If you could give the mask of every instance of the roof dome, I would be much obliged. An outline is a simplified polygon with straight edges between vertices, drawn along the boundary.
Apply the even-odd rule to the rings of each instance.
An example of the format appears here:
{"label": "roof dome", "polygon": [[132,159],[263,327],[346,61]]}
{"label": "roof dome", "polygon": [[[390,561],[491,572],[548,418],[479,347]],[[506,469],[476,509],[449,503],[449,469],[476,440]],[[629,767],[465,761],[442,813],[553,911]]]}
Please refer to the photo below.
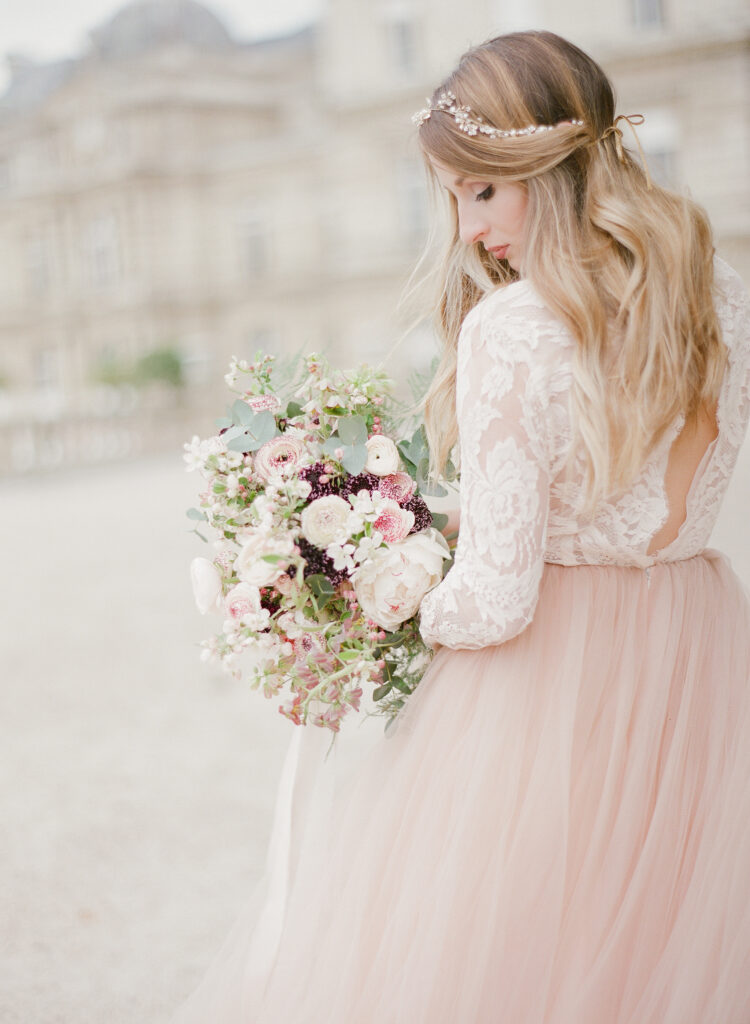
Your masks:
{"label": "roof dome", "polygon": [[91,32],[93,50],[101,56],[118,58],[134,56],[140,53],[172,43],[186,43],[195,49],[210,50],[224,50],[235,45],[224,23],[211,10],[195,0],[135,0],[122,8],[100,27]]}

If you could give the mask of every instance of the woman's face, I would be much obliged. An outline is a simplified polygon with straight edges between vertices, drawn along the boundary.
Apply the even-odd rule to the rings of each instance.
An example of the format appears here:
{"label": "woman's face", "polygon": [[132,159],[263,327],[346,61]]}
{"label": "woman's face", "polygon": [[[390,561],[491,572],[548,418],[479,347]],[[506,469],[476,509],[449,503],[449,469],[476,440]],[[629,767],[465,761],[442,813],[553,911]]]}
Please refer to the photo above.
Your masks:
{"label": "woman's face", "polygon": [[441,185],[454,196],[457,206],[460,239],[467,245],[480,244],[499,259],[505,259],[519,273],[524,252],[524,236],[528,198],[526,188],[515,182],[498,183],[463,176],[458,172],[431,160],[436,175]]}

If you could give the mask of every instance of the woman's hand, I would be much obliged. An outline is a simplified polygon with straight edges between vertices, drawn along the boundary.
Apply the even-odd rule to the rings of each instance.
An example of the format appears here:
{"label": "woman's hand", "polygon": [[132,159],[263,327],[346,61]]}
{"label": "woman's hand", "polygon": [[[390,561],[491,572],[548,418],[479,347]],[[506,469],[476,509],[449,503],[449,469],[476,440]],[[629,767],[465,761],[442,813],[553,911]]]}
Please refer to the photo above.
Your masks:
{"label": "woman's hand", "polygon": [[451,549],[455,548],[458,536],[460,514],[459,509],[453,509],[446,513],[448,517],[448,521],[442,529],[441,532],[448,542]]}

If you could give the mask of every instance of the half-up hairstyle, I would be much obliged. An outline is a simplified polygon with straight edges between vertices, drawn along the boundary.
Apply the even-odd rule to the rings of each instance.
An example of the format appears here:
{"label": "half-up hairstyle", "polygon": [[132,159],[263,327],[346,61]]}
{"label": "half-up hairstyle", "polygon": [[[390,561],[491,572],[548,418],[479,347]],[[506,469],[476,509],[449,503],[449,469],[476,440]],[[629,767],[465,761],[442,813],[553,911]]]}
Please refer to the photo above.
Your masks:
{"label": "half-up hairstyle", "polygon": [[[588,512],[593,511],[598,500],[627,487],[637,478],[649,454],[680,412],[690,422],[702,406],[715,407],[727,358],[713,302],[713,240],[705,211],[689,198],[653,184],[614,132],[615,100],[611,84],[599,65],[581,50],[552,32],[532,31],[502,35],[468,51],[430,100],[433,109],[447,91],[491,127],[520,130],[532,124],[557,125],[553,130],[509,137],[467,134],[450,113],[434,112],[420,124],[419,139],[435,194],[439,192],[430,160],[477,180],[521,182],[528,191],[523,274],[576,339],[572,414],[586,459]],[[456,202],[450,195],[448,202],[449,238],[434,273],[436,324],[445,348],[425,401],[425,418],[431,451],[431,472],[439,476],[458,437],[455,410],[456,343],[464,317],[483,295],[516,279],[518,273],[477,244],[467,246],[459,240]]]}

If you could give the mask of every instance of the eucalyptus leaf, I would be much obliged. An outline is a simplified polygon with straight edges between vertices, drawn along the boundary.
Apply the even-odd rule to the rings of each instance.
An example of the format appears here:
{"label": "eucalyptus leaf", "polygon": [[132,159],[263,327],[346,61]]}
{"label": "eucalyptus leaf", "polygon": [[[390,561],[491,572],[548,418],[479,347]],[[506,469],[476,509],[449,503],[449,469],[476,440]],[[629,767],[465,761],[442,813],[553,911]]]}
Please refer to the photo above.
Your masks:
{"label": "eucalyptus leaf", "polygon": [[216,426],[220,429],[228,428],[232,426],[233,422],[232,418],[222,417],[215,420]]}
{"label": "eucalyptus leaf", "polygon": [[382,685],[376,688],[373,692],[373,701],[379,701],[389,694],[392,688],[392,684],[390,682]]}
{"label": "eucalyptus leaf", "polygon": [[207,521],[207,516],[205,512],[197,508],[189,508],[186,512],[187,517],[192,520],[201,521]]}
{"label": "eucalyptus leaf", "polygon": [[441,513],[436,513],[432,512],[432,525],[436,530],[442,531],[449,521],[448,515]]}
{"label": "eucalyptus leaf", "polygon": [[417,468],[416,480],[422,494],[428,496],[434,496],[441,497],[448,494],[448,490],[429,476],[429,457],[424,457],[420,462]]}
{"label": "eucalyptus leaf", "polygon": [[345,448],[344,455],[341,461],[344,467],[350,474],[355,475],[361,473],[364,469],[367,459],[368,452],[365,444]]}
{"label": "eucalyptus leaf", "polygon": [[340,438],[335,433],[322,444],[322,452],[335,456],[336,449],[345,447],[342,443]]}
{"label": "eucalyptus leaf", "polygon": [[345,445],[356,446],[363,445],[367,439],[367,428],[365,420],[360,416],[355,414],[347,417],[342,417],[338,420],[337,427],[337,433]]}
{"label": "eucalyptus leaf", "polygon": [[227,449],[244,453],[256,450],[261,444],[245,432],[240,435],[227,442]]}
{"label": "eucalyptus leaf", "polygon": [[241,399],[236,399],[232,405],[231,409],[233,422],[238,425],[245,426],[249,425],[253,420],[255,413],[247,403]]}
{"label": "eucalyptus leaf", "polygon": [[275,416],[267,409],[256,414],[246,430],[262,443],[271,439],[278,434],[278,429],[276,423]]}
{"label": "eucalyptus leaf", "polygon": [[286,418],[293,418],[303,415],[304,411],[302,407],[296,402],[292,400],[288,404],[286,410]]}
{"label": "eucalyptus leaf", "polygon": [[240,436],[244,436],[245,432],[245,427],[241,425],[233,425],[228,428],[223,436],[225,443],[228,445],[230,441]]}
{"label": "eucalyptus leaf", "polygon": [[412,691],[411,685],[399,677],[395,676],[392,679],[392,684],[401,692],[409,695]]}

